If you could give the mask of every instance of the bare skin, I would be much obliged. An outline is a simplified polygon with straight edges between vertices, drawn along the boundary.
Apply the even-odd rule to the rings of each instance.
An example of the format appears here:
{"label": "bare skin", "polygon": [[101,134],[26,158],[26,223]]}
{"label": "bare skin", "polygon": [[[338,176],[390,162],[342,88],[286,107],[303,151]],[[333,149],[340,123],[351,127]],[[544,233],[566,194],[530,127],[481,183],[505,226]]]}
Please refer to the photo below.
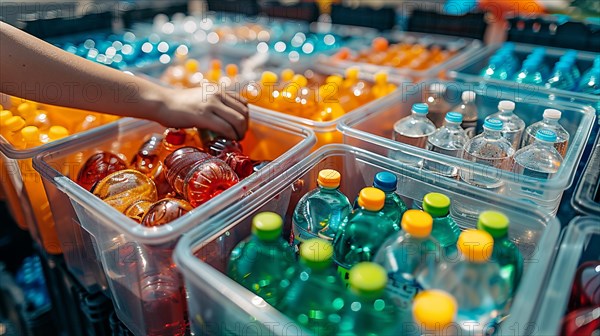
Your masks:
{"label": "bare skin", "polygon": [[92,62],[71,54],[0,21],[0,92],[10,95],[38,102],[116,115],[147,119],[158,122],[167,127],[187,128],[194,127],[211,130],[231,139],[241,139],[248,128],[248,109],[246,101],[238,95],[232,95],[221,91],[215,86],[205,86],[201,88],[185,89],[166,88],[150,81]]}

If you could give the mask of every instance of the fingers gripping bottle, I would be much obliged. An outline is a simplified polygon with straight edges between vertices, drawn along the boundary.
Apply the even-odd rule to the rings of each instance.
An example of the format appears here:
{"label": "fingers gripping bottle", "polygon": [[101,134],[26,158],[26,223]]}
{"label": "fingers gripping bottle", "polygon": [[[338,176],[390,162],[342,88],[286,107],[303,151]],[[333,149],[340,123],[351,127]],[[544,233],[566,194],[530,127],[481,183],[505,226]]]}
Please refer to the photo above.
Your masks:
{"label": "fingers gripping bottle", "polygon": [[293,226],[292,230],[293,240],[296,246],[306,240],[318,236],[331,241],[335,236],[342,222],[351,211],[351,206],[349,200],[339,189],[341,178],[340,173],[334,170],[326,169],[319,172],[317,180],[318,188],[309,192],[300,199],[294,211],[292,222]]}
{"label": "fingers gripping bottle", "polygon": [[338,271],[344,281],[348,281],[348,270],[357,263],[364,261],[371,261],[384,242],[386,238],[395,232],[400,230],[399,223],[391,220],[382,210],[385,203],[385,195],[383,191],[372,187],[361,189],[358,200],[360,208],[349,214],[338,231],[333,242],[334,248],[334,258],[338,266]]}
{"label": "fingers gripping bottle", "polygon": [[289,268],[295,266],[295,255],[293,250],[290,246],[282,237],[283,220],[279,215],[271,212],[264,212],[256,215],[252,220],[252,237],[238,244],[231,253],[228,265],[227,274],[234,280],[243,286],[261,297],[271,305],[276,305],[286,292],[280,292],[282,288],[280,282],[289,280],[287,272]]}
{"label": "fingers gripping bottle", "polygon": [[402,231],[395,234],[385,241],[381,248],[377,252],[373,261],[381,265],[386,269],[389,280],[387,287],[388,292],[396,304],[404,310],[409,310],[415,295],[421,290],[421,286],[417,281],[417,275],[424,269],[434,271],[441,259],[441,249],[439,245],[431,236],[433,220],[430,215],[420,210],[411,210],[406,211],[402,219]]}

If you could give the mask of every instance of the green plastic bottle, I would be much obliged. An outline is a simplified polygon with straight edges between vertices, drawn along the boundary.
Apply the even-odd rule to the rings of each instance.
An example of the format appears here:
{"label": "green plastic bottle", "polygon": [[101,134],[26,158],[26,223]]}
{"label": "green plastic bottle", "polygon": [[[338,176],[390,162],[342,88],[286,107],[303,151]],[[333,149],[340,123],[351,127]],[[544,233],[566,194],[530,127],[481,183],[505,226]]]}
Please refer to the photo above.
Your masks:
{"label": "green plastic bottle", "polygon": [[516,291],[522,275],[523,269],[523,259],[518,247],[508,238],[509,221],[508,217],[499,212],[493,211],[485,211],[480,214],[478,221],[478,229],[486,231],[493,237],[494,243],[492,254],[492,260],[496,261],[501,266],[501,275],[513,283],[512,292]]}
{"label": "green plastic bottle", "polygon": [[[395,193],[397,186],[397,176],[389,172],[384,171],[376,174],[373,183],[373,187],[382,190],[386,196],[384,207],[382,211],[394,222],[399,223],[405,211],[408,209],[406,205],[399,195]],[[357,209],[359,208],[358,199],[356,199],[353,208]]]}
{"label": "green plastic bottle", "polygon": [[433,226],[431,234],[439,243],[442,248],[446,248],[455,246],[461,232],[459,227],[449,214],[451,202],[449,197],[440,193],[427,193],[423,199],[423,210],[431,215],[433,219]]}
{"label": "green plastic bottle", "polygon": [[399,223],[393,221],[382,211],[385,201],[385,196],[384,192],[376,188],[368,187],[361,190],[358,200],[360,208],[351,213],[346,219],[338,231],[334,241],[334,258],[338,266],[338,271],[343,280],[347,282],[349,277],[348,270],[357,263],[364,261],[371,261],[375,254],[387,238],[392,234],[400,230]]}
{"label": "green plastic bottle", "polygon": [[346,308],[346,296],[345,287],[337,275],[333,266],[333,247],[328,241],[314,237],[302,243],[299,248],[300,256],[300,268],[294,277],[281,282],[281,290],[287,293],[276,307],[283,313],[297,322],[302,327],[312,331],[317,335],[337,335],[339,324]]}
{"label": "green plastic bottle", "polygon": [[286,276],[285,272],[295,265],[295,255],[293,250],[281,236],[283,223],[282,219],[278,214],[270,212],[264,212],[256,215],[252,220],[252,235],[249,239],[238,244],[231,253],[227,274],[234,280],[243,286],[261,297],[270,304],[275,305],[284,293],[281,290],[280,281],[285,280]]}
{"label": "green plastic bottle", "polygon": [[369,335],[373,336],[384,335],[399,335],[401,323],[400,319],[400,311],[396,306],[389,298],[385,292],[386,285],[388,280],[385,269],[381,266],[375,263],[369,262],[362,262],[357,264],[350,270],[349,283],[350,290],[348,304],[349,308],[344,316],[340,325],[340,329],[337,335],[350,336],[356,336]]}

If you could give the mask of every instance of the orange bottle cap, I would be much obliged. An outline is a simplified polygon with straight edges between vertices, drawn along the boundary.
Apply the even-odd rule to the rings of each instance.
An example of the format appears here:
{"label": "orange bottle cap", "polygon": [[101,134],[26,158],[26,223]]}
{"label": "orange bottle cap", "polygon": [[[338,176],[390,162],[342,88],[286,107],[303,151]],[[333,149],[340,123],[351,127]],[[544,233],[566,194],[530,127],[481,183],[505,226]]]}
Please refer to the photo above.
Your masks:
{"label": "orange bottle cap", "polygon": [[268,71],[264,71],[261,78],[261,83],[276,83],[278,80],[278,76],[274,72]]}
{"label": "orange bottle cap", "polygon": [[317,182],[321,187],[330,188],[338,188],[340,184],[341,180],[341,175],[338,171],[331,169],[324,169],[319,172]]}
{"label": "orange bottle cap", "polygon": [[427,213],[421,210],[416,210],[412,209],[406,211],[403,216],[401,222],[401,226],[404,231],[415,237],[419,238],[423,238],[427,237],[431,234],[433,222],[433,218]]}
{"label": "orange bottle cap", "polygon": [[284,69],[281,73],[281,77],[283,81],[287,82],[291,81],[295,74],[295,72],[291,69]]}
{"label": "orange bottle cap", "polygon": [[222,65],[222,62],[220,60],[216,59],[215,59],[211,61],[211,67],[213,70],[217,70],[221,69]]}
{"label": "orange bottle cap", "polygon": [[378,37],[378,38],[373,39],[372,46],[373,49],[378,52],[383,52],[387,50],[389,46],[389,41],[386,39],[382,37]]}
{"label": "orange bottle cap", "polygon": [[491,257],[494,243],[493,238],[487,231],[471,229],[462,232],[459,237],[457,242],[457,246],[462,255],[469,261],[477,263],[483,263],[488,261]]}
{"label": "orange bottle cap", "polygon": [[193,59],[190,59],[186,61],[184,65],[185,68],[188,73],[194,73],[198,72],[199,68],[199,63],[197,60]]}
{"label": "orange bottle cap", "polygon": [[233,77],[237,76],[239,72],[238,67],[237,65],[233,64],[228,64],[226,67],[226,72],[229,77]]}
{"label": "orange bottle cap", "polygon": [[359,77],[359,68],[357,67],[351,67],[346,70],[346,78],[352,80],[357,80]]}
{"label": "orange bottle cap", "polygon": [[423,326],[426,330],[443,330],[454,321],[457,313],[458,306],[454,297],[446,292],[439,290],[426,290],[416,295],[413,302],[413,316],[416,323]]}
{"label": "orange bottle cap", "polygon": [[350,51],[348,48],[344,47],[337,53],[335,57],[342,60],[348,59],[350,55]]}
{"label": "orange bottle cap", "polygon": [[379,189],[372,187],[368,187],[362,189],[359,194],[358,201],[359,206],[367,210],[372,211],[378,211],[382,209],[384,205],[385,201],[385,193]]}
{"label": "orange bottle cap", "polygon": [[308,83],[308,82],[305,76],[298,74],[297,74],[293,76],[292,81],[293,82],[297,84],[301,87],[306,87]]}

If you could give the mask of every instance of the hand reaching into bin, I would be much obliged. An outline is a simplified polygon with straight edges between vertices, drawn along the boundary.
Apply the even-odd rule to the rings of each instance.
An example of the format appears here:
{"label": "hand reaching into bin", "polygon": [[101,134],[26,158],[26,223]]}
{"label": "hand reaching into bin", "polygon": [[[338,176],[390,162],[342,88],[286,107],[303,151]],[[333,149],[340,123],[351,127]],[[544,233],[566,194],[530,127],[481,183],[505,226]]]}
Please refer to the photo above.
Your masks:
{"label": "hand reaching into bin", "polygon": [[146,80],[88,61],[64,51],[0,21],[0,71],[2,78],[0,85],[0,92],[19,97],[44,103],[100,112],[109,114],[154,120],[168,127],[197,127],[211,130],[229,138],[241,139],[247,130],[248,109],[244,99],[221,91],[213,86],[184,90],[166,88]]}

